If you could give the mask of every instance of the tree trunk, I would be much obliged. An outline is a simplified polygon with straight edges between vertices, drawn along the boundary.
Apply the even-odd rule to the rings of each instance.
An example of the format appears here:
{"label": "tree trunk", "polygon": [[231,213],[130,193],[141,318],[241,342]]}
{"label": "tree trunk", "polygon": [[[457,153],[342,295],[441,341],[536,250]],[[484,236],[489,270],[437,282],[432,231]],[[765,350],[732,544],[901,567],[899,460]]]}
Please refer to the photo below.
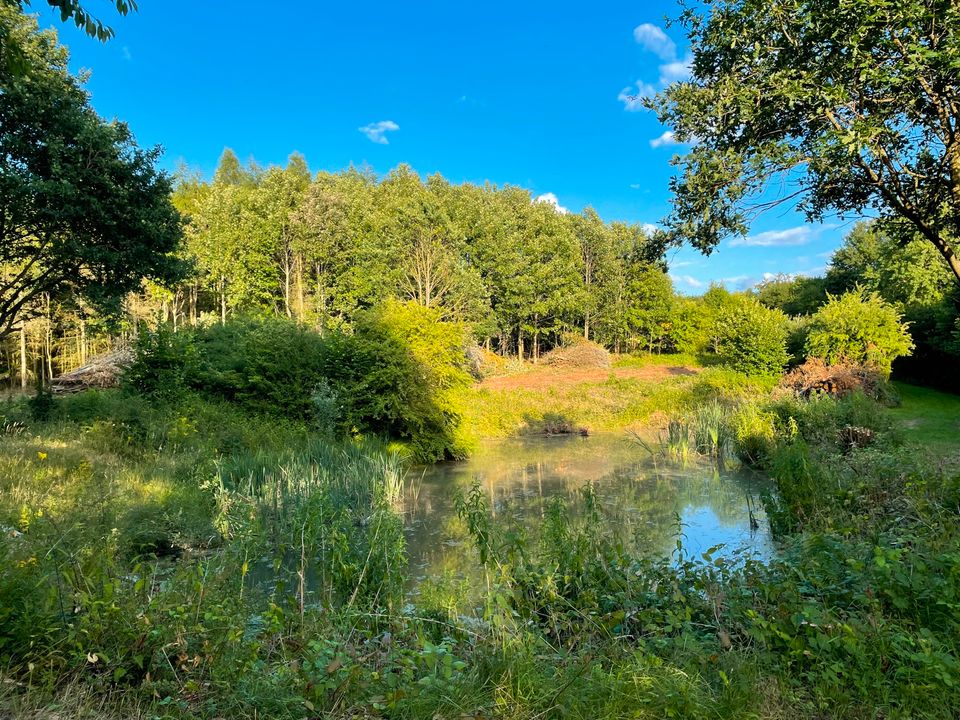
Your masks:
{"label": "tree trunk", "polygon": [[304,282],[303,273],[303,260],[302,256],[298,254],[295,259],[296,284],[297,290],[297,311],[298,317],[301,322],[304,320],[305,314]]}
{"label": "tree trunk", "polygon": [[221,275],[220,286],[221,324],[225,326],[226,320],[227,309],[226,296],[226,279]]}
{"label": "tree trunk", "polygon": [[522,363],[524,359],[524,352],[523,335],[522,330],[518,330],[518,338],[517,342],[518,356],[518,360]]}
{"label": "tree trunk", "polygon": [[22,323],[20,330],[20,383],[22,389],[26,389],[28,382],[27,351],[25,323]]}

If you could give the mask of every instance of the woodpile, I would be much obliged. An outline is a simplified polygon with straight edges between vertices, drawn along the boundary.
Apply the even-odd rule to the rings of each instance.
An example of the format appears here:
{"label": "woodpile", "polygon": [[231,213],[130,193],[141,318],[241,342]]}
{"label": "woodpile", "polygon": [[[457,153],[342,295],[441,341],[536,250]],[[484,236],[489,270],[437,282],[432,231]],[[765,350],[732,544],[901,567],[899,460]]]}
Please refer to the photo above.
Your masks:
{"label": "woodpile", "polygon": [[53,380],[51,387],[52,392],[60,394],[73,393],[92,388],[108,388],[118,386],[123,372],[133,361],[134,353],[132,349],[127,347],[118,349],[108,353],[95,357],[84,365]]}

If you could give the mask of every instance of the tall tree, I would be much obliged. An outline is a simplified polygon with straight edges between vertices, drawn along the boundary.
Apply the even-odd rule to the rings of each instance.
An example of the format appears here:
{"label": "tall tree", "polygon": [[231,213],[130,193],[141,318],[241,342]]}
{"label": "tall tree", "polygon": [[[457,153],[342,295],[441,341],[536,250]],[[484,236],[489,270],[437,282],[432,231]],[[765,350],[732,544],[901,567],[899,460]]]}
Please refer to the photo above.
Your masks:
{"label": "tall tree", "polygon": [[24,76],[0,67],[0,338],[13,331],[15,324],[33,311],[39,295],[58,296],[71,291],[101,308],[114,308],[127,292],[138,288],[144,278],[170,284],[180,276],[183,267],[175,255],[181,235],[180,217],[170,201],[171,185],[169,177],[155,168],[160,149],[146,150],[139,148],[125,123],[103,121],[91,107],[81,83],[67,72],[67,54],[51,32],[38,33],[35,19],[19,16],[9,29],[29,60],[31,71]]}
{"label": "tall tree", "polygon": [[[776,203],[795,200],[812,222],[831,212],[861,214],[868,210],[879,211],[891,231],[908,238],[918,234],[938,251],[959,281],[960,190],[960,5],[950,0],[710,0],[703,14],[690,7],[682,17],[690,36],[693,59],[691,80],[673,85],[646,103],[673,129],[678,140],[697,142],[687,155],[677,160],[681,172],[672,182],[675,209],[668,222],[676,240],[686,239],[707,253],[726,235],[744,233],[752,213]],[[776,194],[773,188],[780,179],[789,190]]]}

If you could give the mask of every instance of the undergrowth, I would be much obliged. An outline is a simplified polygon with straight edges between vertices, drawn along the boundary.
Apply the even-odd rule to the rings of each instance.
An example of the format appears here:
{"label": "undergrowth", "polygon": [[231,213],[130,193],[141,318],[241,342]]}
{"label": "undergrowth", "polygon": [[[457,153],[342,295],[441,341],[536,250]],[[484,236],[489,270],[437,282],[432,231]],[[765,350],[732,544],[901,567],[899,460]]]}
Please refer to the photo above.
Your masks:
{"label": "undergrowth", "polygon": [[588,488],[577,498],[550,504],[536,535],[497,525],[479,487],[459,498],[458,509],[484,580],[478,609],[464,602],[466,588],[455,578],[438,578],[412,604],[406,594],[404,537],[396,506],[403,479],[405,460],[385,445],[324,441],[295,421],[284,423],[193,395],[147,402],[109,391],[56,400],[47,419],[33,419],[23,404],[7,405],[0,444],[0,714],[11,717],[278,718],[346,717],[434,718],[947,718],[960,714],[958,639],[960,635],[960,481],[902,441],[885,410],[866,398],[748,401],[740,390],[701,376],[699,402],[683,407],[690,452],[741,459],[771,474],[777,489],[765,500],[780,552],[767,563],[717,547],[695,557],[684,546],[682,526],[671,557],[639,555]]}

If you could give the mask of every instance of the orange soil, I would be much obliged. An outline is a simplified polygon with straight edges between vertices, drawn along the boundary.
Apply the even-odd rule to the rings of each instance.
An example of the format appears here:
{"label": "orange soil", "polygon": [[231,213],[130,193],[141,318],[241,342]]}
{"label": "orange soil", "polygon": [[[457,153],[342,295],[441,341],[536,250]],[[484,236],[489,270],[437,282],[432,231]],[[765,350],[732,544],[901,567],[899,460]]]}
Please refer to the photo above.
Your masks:
{"label": "orange soil", "polygon": [[614,368],[610,369],[594,368],[555,368],[543,366],[520,373],[487,378],[478,384],[478,388],[499,391],[521,389],[542,390],[552,388],[568,387],[587,382],[602,382],[611,377],[656,381],[678,376],[689,376],[697,374],[700,370],[681,366],[651,366],[639,368]]}

